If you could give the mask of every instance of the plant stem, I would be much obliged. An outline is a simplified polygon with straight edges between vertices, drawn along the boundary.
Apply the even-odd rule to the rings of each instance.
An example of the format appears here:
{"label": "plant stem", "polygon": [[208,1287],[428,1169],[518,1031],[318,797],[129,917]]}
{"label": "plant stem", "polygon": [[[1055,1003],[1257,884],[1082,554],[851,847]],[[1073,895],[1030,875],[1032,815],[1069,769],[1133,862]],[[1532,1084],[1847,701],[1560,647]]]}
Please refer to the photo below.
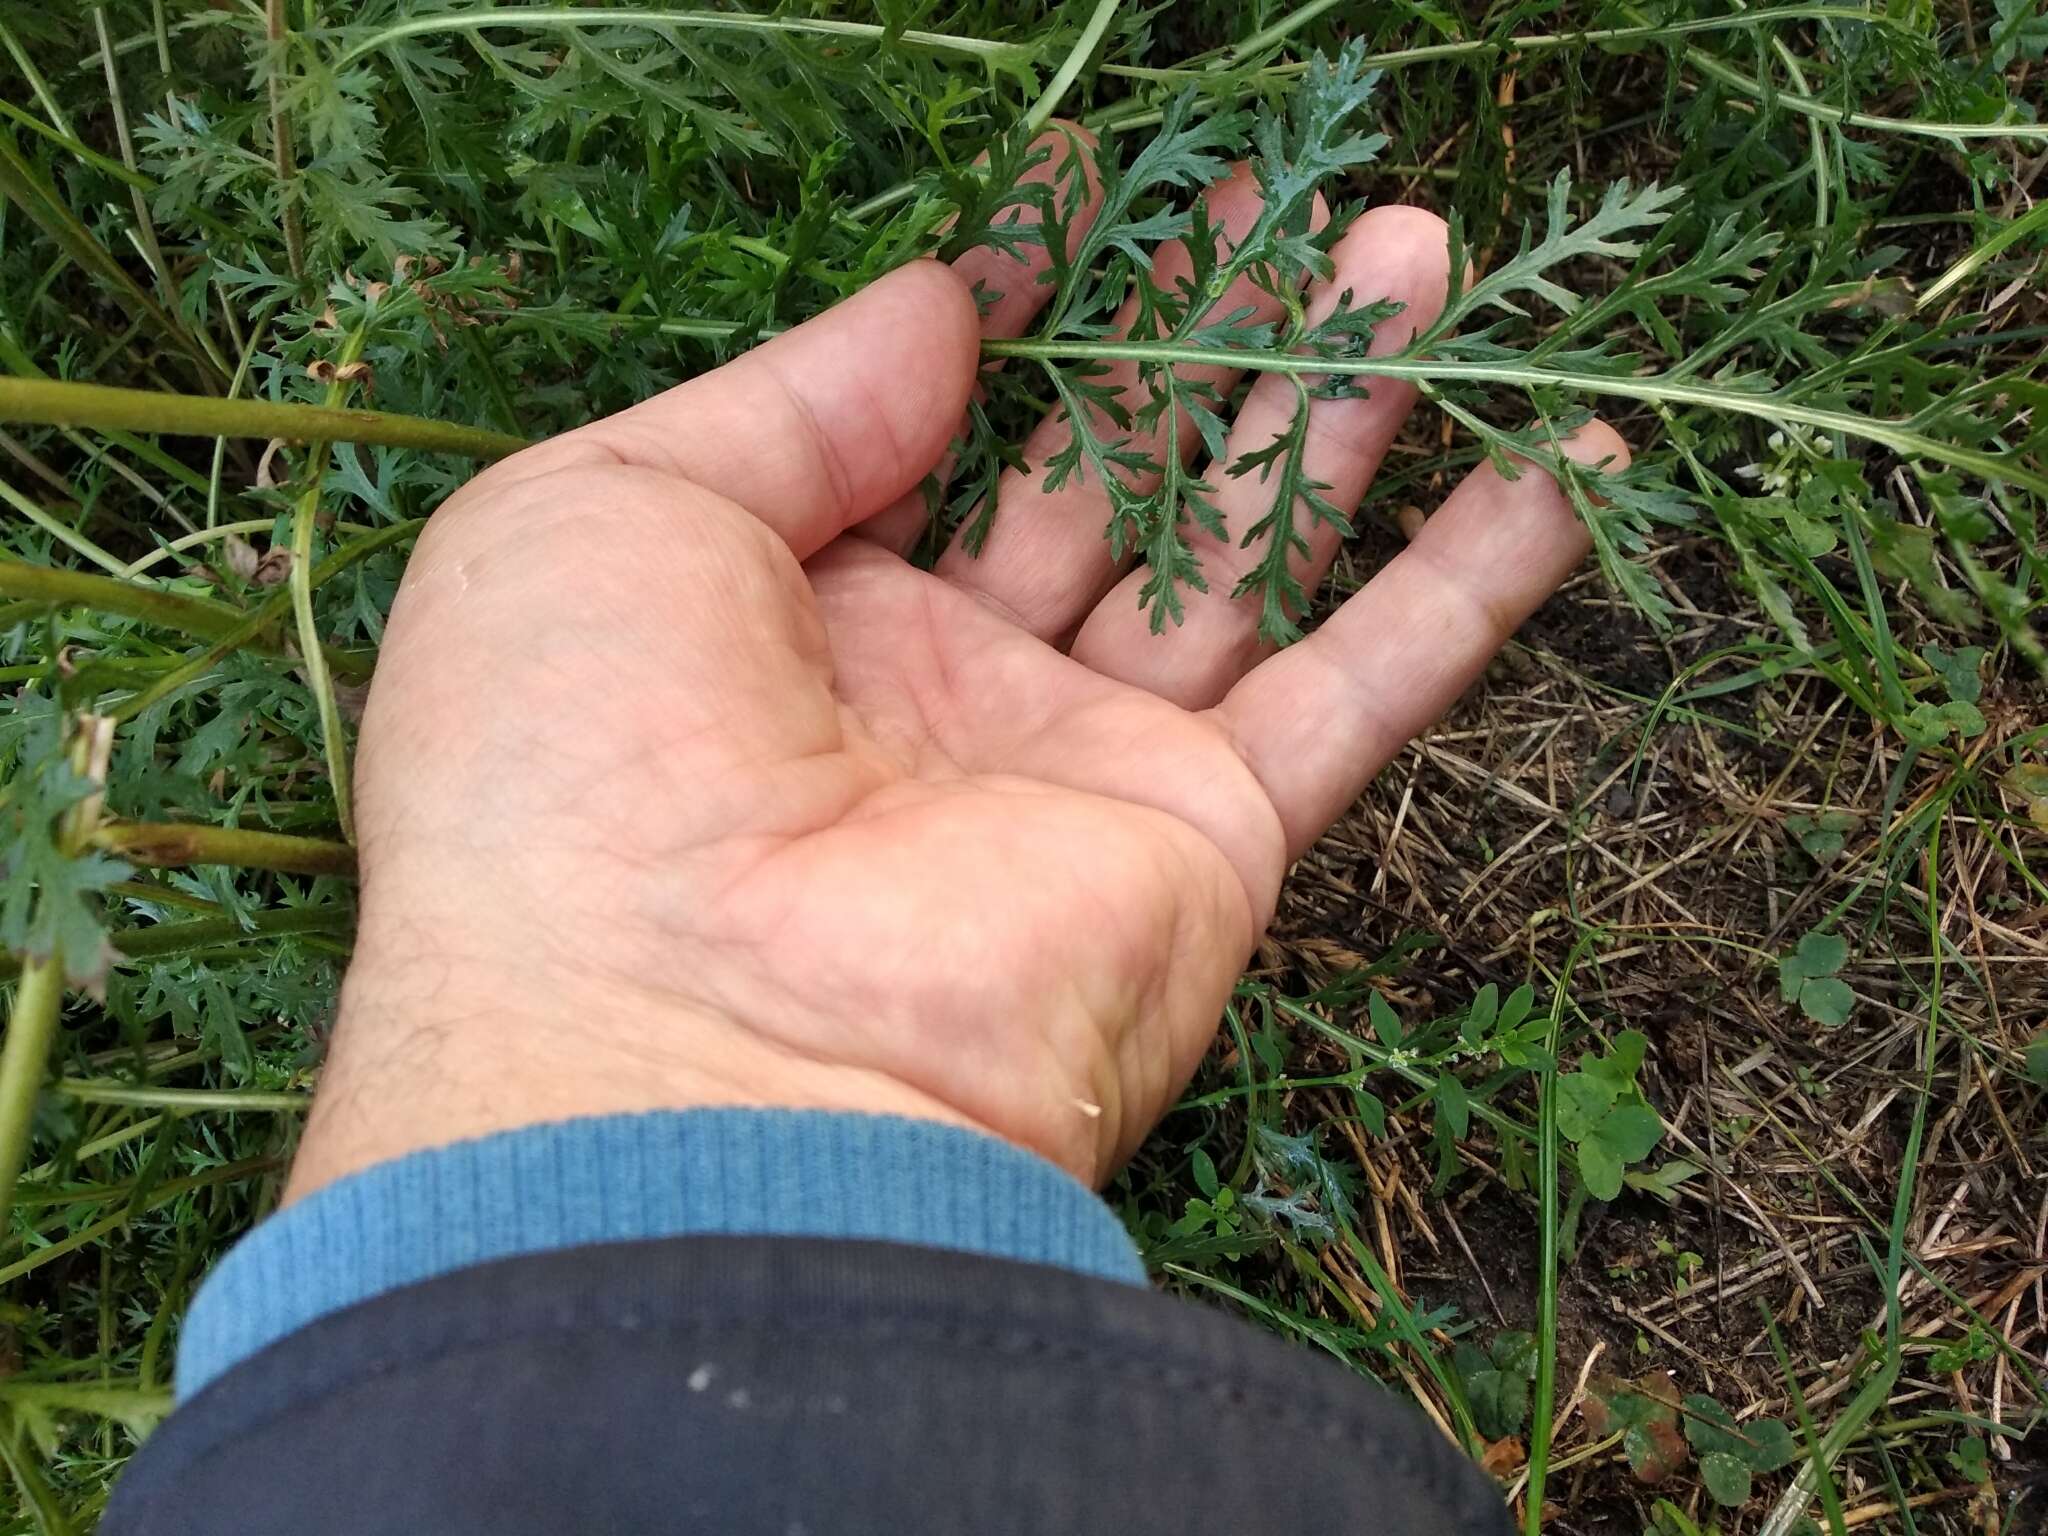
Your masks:
{"label": "plant stem", "polygon": [[[352,916],[344,907],[285,907],[255,914],[246,925],[235,917],[208,918],[115,931],[108,935],[121,959],[134,960],[161,958],[233,942],[291,935],[347,932]],[[12,957],[0,958],[0,981],[22,972],[21,962]]]}
{"label": "plant stem", "polygon": [[0,480],[0,502],[5,502],[54,539],[102,569],[118,576],[124,572],[123,564],[76,529],[50,513],[4,480]]}
{"label": "plant stem", "polygon": [[62,957],[56,953],[28,962],[21,972],[4,1042],[0,1042],[0,1231],[11,1211],[14,1189],[26,1160],[37,1099],[41,1091],[44,1072],[59,1021],[63,996]]}
{"label": "plant stem", "polygon": [[[163,333],[192,363],[203,386],[216,383],[213,361],[187,329],[127,272],[90,231],[38,177],[13,146],[11,135],[0,135],[0,195],[16,203],[27,217],[47,234],[55,245],[84,271],[95,275],[112,288],[133,315]],[[7,380],[7,384],[29,381]]]}
{"label": "plant stem", "polygon": [[119,1082],[65,1078],[53,1084],[53,1091],[76,1101],[158,1108],[178,1113],[212,1110],[231,1112],[301,1112],[310,1105],[311,1096],[303,1093],[163,1088]]}
{"label": "plant stem", "polygon": [[[134,173],[136,160],[104,5],[94,6],[93,17],[109,92],[109,100],[122,164]],[[129,192],[136,222],[135,231],[146,263],[150,266],[165,304],[176,307],[176,290],[163,254],[149,206],[142,190],[130,181]]]}
{"label": "plant stem", "polygon": [[68,138],[72,135],[70,122],[56,101],[44,77],[4,21],[0,19],[0,40],[29,84],[37,100],[57,130]]}
{"label": "plant stem", "polygon": [[[34,1114],[62,1011],[65,980],[65,957],[53,939],[47,954],[27,957],[18,985],[6,1037],[0,1044],[0,1237],[5,1235],[17,1185],[32,1137]],[[111,753],[113,722],[101,716],[78,716],[68,750],[74,771],[91,785],[103,785]],[[96,789],[63,811],[56,824],[57,852],[74,858],[84,847],[97,823],[102,799]]]}
{"label": "plant stem", "polygon": [[992,63],[1021,64],[1036,58],[1030,45],[915,30],[894,33],[884,25],[804,17],[766,17],[729,12],[673,11],[633,7],[577,9],[508,7],[484,7],[460,12],[417,16],[387,27],[345,50],[333,64],[335,70],[404,38],[441,32],[474,31],[493,26],[520,28],[570,28],[643,26],[657,29],[802,34],[881,42],[979,58]]}
{"label": "plant stem", "polygon": [[159,1184],[135,1209],[125,1205],[107,1217],[0,1268],[0,1285],[7,1285],[38,1268],[85,1247],[133,1220],[135,1216],[162,1207],[197,1189],[238,1182],[277,1167],[275,1158],[257,1158],[215,1167],[204,1172]]}
{"label": "plant stem", "polygon": [[1928,436],[1906,421],[1873,418],[1805,405],[1781,392],[1754,392],[1656,375],[1607,375],[1509,362],[1465,362],[1406,357],[1328,359],[1257,350],[1228,350],[1161,342],[991,339],[983,341],[983,355],[993,358],[1029,358],[1042,363],[1127,360],[1167,365],[1215,365],[1225,355],[1233,368],[1265,372],[1365,375],[1416,380],[1421,384],[1451,381],[1503,384],[1686,405],[1808,426],[1882,444],[1906,456],[1929,458],[2048,496],[2048,475],[2023,468],[2013,456],[1988,453]]}
{"label": "plant stem", "polygon": [[275,518],[261,518],[214,525],[167,541],[151,552],[121,567],[119,574],[127,578],[139,576],[153,566],[182,552],[206,543],[252,533],[270,532],[275,526]]}
{"label": "plant stem", "polygon": [[[0,559],[0,596],[56,605],[74,604],[174,630],[203,639],[218,639],[241,634],[252,616],[213,600],[172,593],[139,581],[122,580],[68,569]],[[282,650],[283,636],[265,633],[260,628],[244,636],[244,642],[273,653]]]}
{"label": "plant stem", "polygon": [[1094,52],[1119,7],[1121,0],[1099,0],[1082,33],[1054,76],[1024,119],[1027,130],[1034,134],[1048,122]]}
{"label": "plant stem", "polygon": [[[250,644],[281,620],[291,597],[288,585],[243,619],[237,627],[221,635],[212,647],[187,661],[109,711],[117,720],[129,719],[198,678],[243,644]],[[426,520],[414,519],[378,530],[329,555],[310,575],[310,585],[315,590],[361,560],[418,532]],[[353,679],[369,675],[371,659],[355,653],[332,651],[327,659],[334,670]]]}
{"label": "plant stem", "polygon": [[1554,1430],[1557,1315],[1560,1158],[1557,1095],[1557,1059],[1570,980],[1579,962],[1601,932],[1590,928],[1574,942],[1555,984],[1545,1047],[1550,1063],[1540,1074],[1537,1193],[1539,1198],[1539,1267],[1537,1281],[1537,1373],[1532,1396],[1525,1501],[1526,1536],[1541,1536],[1543,1497]]}
{"label": "plant stem", "polygon": [[267,84],[273,159],[280,192],[282,229],[290,274],[300,280],[305,276],[304,236],[297,201],[295,161],[290,123],[284,106],[282,78],[286,55],[286,23],[283,0],[266,0]]}
{"label": "plant stem", "polygon": [[2040,203],[2025,215],[2006,224],[1981,245],[1976,246],[1954,264],[1938,279],[1921,292],[1915,302],[1916,309],[1924,310],[1942,301],[1952,289],[1966,281],[2002,251],[2048,227],[2048,203]]}
{"label": "plant stem", "polygon": [[106,156],[52,127],[7,101],[0,101],[0,116],[8,119],[64,149],[88,165],[117,180],[146,192],[155,190],[156,183],[150,178],[125,166],[118,160]]}
{"label": "plant stem", "polygon": [[[398,414],[297,403],[216,398],[43,379],[0,377],[0,421],[122,429],[166,435],[276,437],[295,442],[360,442],[497,459],[526,447],[525,440],[492,430]],[[0,161],[4,161],[5,143],[0,140]]]}
{"label": "plant stem", "polygon": [[320,839],[249,829],[198,824],[111,822],[97,828],[90,840],[93,847],[116,854],[128,862],[153,867],[217,864],[301,874],[353,877],[357,865],[352,847]]}
{"label": "plant stem", "polygon": [[[288,582],[305,670],[318,707],[324,755],[335,800],[337,819],[344,841],[352,846],[355,840],[347,740],[313,605],[313,533],[330,445],[324,442],[315,444],[304,470],[305,483],[294,514]],[[338,376],[328,385],[326,406],[338,408],[348,391],[347,371],[359,358],[368,334],[361,326],[348,337],[336,362]]]}

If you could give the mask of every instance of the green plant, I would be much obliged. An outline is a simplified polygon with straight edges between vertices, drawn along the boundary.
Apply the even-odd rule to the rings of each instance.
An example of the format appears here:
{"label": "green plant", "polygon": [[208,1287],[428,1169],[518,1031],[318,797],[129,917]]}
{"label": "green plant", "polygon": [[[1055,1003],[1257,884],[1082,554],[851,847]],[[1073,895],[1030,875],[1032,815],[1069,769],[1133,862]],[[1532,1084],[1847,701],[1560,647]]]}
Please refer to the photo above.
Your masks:
{"label": "green plant", "polygon": [[1454,1366],[1465,1388],[1478,1429],[1491,1441],[1520,1433],[1528,1418],[1530,1385],[1536,1376],[1537,1354],[1535,1338],[1527,1332],[1503,1330],[1483,1350],[1471,1342],[1460,1342],[1454,1354]]}
{"label": "green plant", "polygon": [[1732,1508],[1748,1501],[1753,1476],[1776,1472],[1790,1463],[1800,1452],[1788,1427],[1778,1420],[1758,1419],[1738,1423],[1719,1403],[1704,1394],[1693,1394],[1685,1398],[1686,1436],[1699,1457],[1702,1480],[1716,1502]]}
{"label": "green plant", "polygon": [[1648,1043],[1639,1031],[1621,1031],[1605,1054],[1582,1054],[1578,1070],[1557,1078],[1559,1132],[1573,1144],[1585,1189],[1596,1199],[1611,1200],[1620,1193],[1627,1167],[1648,1158],[1663,1136],[1663,1124],[1634,1081]]}
{"label": "green plant", "polygon": [[1967,1481],[1974,1484],[1984,1484],[1991,1478],[1986,1443],[1982,1436],[1969,1436],[1962,1440],[1955,1449],[1947,1454],[1946,1461]]}
{"label": "green plant", "polygon": [[1808,856],[1818,864],[1824,864],[1838,856],[1845,845],[1846,837],[1858,827],[1859,819],[1854,813],[1837,810],[1825,810],[1812,817],[1799,814],[1788,815],[1785,819],[1786,828],[1793,833]]}
{"label": "green plant", "polygon": [[1802,937],[1794,951],[1780,958],[1778,969],[1781,994],[1785,1002],[1796,1002],[1806,1017],[1819,1024],[1832,1027],[1842,1025],[1855,1005],[1855,995],[1837,974],[1848,959],[1848,942],[1839,935],[1815,929]]}

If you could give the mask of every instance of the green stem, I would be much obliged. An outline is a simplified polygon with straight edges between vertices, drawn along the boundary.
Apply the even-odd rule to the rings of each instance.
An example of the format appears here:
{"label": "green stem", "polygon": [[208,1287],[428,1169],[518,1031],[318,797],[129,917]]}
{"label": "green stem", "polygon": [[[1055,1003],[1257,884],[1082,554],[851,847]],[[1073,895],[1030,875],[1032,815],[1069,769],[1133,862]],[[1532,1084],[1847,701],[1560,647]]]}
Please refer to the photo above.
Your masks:
{"label": "green stem", "polygon": [[152,179],[123,165],[120,161],[107,157],[41,121],[9,102],[0,101],[0,116],[13,121],[64,149],[87,165],[117,180],[146,192],[153,192],[157,185]]}
{"label": "green stem", "polygon": [[1024,120],[1027,130],[1034,134],[1048,122],[1094,52],[1122,0],[1099,0],[1081,35],[1044,91],[1028,112]]}
{"label": "green stem", "polygon": [[1337,374],[1411,379],[1421,384],[1456,381],[1554,389],[1657,403],[1674,403],[1799,424],[1882,444],[1903,454],[1948,464],[2048,496],[2048,475],[2023,468],[2012,457],[1979,451],[1926,435],[1907,421],[1878,419],[1805,405],[1779,392],[1750,392],[1655,375],[1607,375],[1508,362],[1462,362],[1416,357],[1325,359],[1269,351],[1228,351],[1170,343],[990,339],[983,342],[983,355],[994,358],[1028,358],[1042,363],[1127,360],[1171,366],[1213,366],[1226,355],[1231,367],[1262,372]]}
{"label": "green stem", "polygon": [[215,638],[238,627],[245,615],[220,602],[168,592],[152,585],[14,560],[0,560],[0,597],[54,604],[75,604],[204,638]]}
{"label": "green stem", "polygon": [[26,1160],[37,1101],[61,1013],[63,983],[61,955],[53,954],[28,962],[20,975],[5,1041],[0,1043],[0,1232],[4,1232],[18,1179]]}
{"label": "green stem", "polygon": [[189,331],[123,268],[90,231],[39,178],[14,147],[11,135],[0,135],[0,195],[16,203],[65,255],[86,272],[97,276],[115,291],[131,314],[155,327],[192,361],[203,385],[215,383],[213,362]]}
{"label": "green stem", "polygon": [[332,66],[337,72],[359,58],[408,37],[500,26],[515,28],[576,28],[638,26],[667,30],[800,34],[890,43],[935,52],[952,53],[1004,64],[1030,62],[1036,51],[1028,45],[914,30],[895,32],[880,24],[800,17],[762,17],[729,12],[673,11],[630,7],[581,9],[486,7],[460,12],[417,16],[384,28],[344,51]]}
{"label": "green stem", "polygon": [[2035,206],[2027,215],[2006,224],[1981,245],[1975,247],[1955,263],[1936,281],[1920,293],[1915,302],[1916,309],[1925,310],[1941,301],[1949,291],[1967,280],[2005,249],[2048,228],[2048,201]]}
{"label": "green stem", "polygon": [[1280,42],[1318,16],[1342,4],[1346,0],[1311,0],[1278,21],[1231,46],[1223,56],[1225,67],[1231,67]]}
{"label": "green stem", "polygon": [[304,236],[297,200],[296,173],[290,122],[284,106],[283,75],[285,64],[287,31],[283,0],[266,0],[267,85],[272,143],[272,161],[279,185],[282,229],[289,271],[296,280],[305,278]]}
{"label": "green stem", "polygon": [[[1516,36],[1503,39],[1468,39],[1364,55],[1363,66],[1382,70],[1485,55],[1522,54],[1640,42],[1653,43],[1690,34],[1753,28],[1773,22],[1808,19],[1849,21],[1866,26],[1898,26],[1889,18],[1858,7],[1824,4],[1801,4],[1725,16],[1695,18],[1682,22]],[[1682,50],[1686,61],[1738,93],[1816,119],[1875,132],[1908,134],[1947,140],[1977,139],[2048,140],[2048,125],[2012,120],[1990,123],[1964,123],[1907,119],[1850,111],[1808,95],[1771,89],[1710,54],[1691,47]],[[1203,69],[1107,65],[1102,72],[1163,83],[1213,83],[1213,74]],[[1278,78],[1300,72],[1306,63],[1292,62],[1255,71],[1249,78]],[[1102,126],[1133,126],[1143,119],[1117,117]]]}
{"label": "green stem", "polygon": [[[235,917],[208,918],[115,931],[108,935],[119,956],[115,962],[162,958],[233,942],[296,935],[348,932],[353,916],[347,909],[333,906],[279,908],[253,915],[246,924]],[[12,957],[0,957],[0,981],[21,972],[20,962]]]}
{"label": "green stem", "polygon": [[92,846],[113,853],[130,863],[154,867],[218,864],[299,874],[353,877],[356,870],[355,852],[348,844],[251,829],[196,824],[113,822],[97,827],[90,839]]}
{"label": "green stem", "polygon": [[299,1113],[309,1107],[312,1096],[302,1093],[164,1088],[98,1080],[64,1078],[55,1083],[52,1090],[75,1101],[166,1109],[178,1114],[203,1111]]}
{"label": "green stem", "polygon": [[[132,171],[136,169],[136,159],[104,4],[93,8],[93,17],[108,89],[108,97],[122,163]],[[163,253],[148,202],[142,189],[131,182],[128,189],[135,218],[135,234],[146,263],[157,281],[160,295],[165,304],[176,307],[176,289]]]}
{"label": "green stem", "polygon": [[0,43],[4,45],[52,123],[61,134],[70,137],[72,131],[70,122],[58,104],[43,75],[4,21],[0,21]]}
{"label": "green stem", "polygon": [[1525,1502],[1527,1536],[1541,1536],[1543,1497],[1554,1430],[1557,1332],[1560,1155],[1557,1095],[1557,1060],[1570,979],[1600,930],[1587,930],[1574,942],[1555,984],[1546,1041],[1549,1064],[1540,1075],[1538,1152],[1539,1250],[1537,1342],[1538,1354],[1531,1412]]}
{"label": "green stem", "polygon": [[[1806,95],[1772,89],[1702,50],[1688,47],[1682,52],[1685,61],[1741,95],[1818,120],[1870,131],[1953,140],[1999,138],[2022,142],[2048,141],[2048,125],[2012,121],[1980,124],[1904,119],[1851,111]],[[1858,18],[1867,23],[1874,18],[1867,15]]]}
{"label": "green stem", "polygon": [[277,1167],[275,1158],[258,1158],[225,1165],[158,1185],[136,1209],[125,1206],[109,1215],[0,1269],[0,1286],[5,1286],[57,1259],[91,1245],[107,1234],[127,1225],[136,1216],[159,1208],[199,1189],[246,1179]]}
{"label": "green stem", "polygon": [[123,575],[125,568],[121,562],[109,554],[78,530],[49,513],[6,481],[0,479],[0,502],[5,502],[54,539],[99,567],[117,576]]}
{"label": "green stem", "polygon": [[[343,839],[352,846],[355,840],[347,739],[313,605],[313,535],[330,444],[315,444],[304,471],[305,481],[294,515],[288,582],[306,677],[316,700],[322,735],[322,747]],[[368,333],[360,327],[349,336],[336,363],[343,375],[360,356]],[[328,388],[326,405],[336,409],[345,397],[349,386],[338,377]]]}
{"label": "green stem", "polygon": [[41,379],[0,377],[0,421],[130,430],[164,435],[274,437],[300,442],[360,442],[494,459],[519,451],[527,443],[516,437],[487,429],[390,413],[305,404],[217,398]]}
{"label": "green stem", "polygon": [[[269,653],[283,654],[285,638],[277,621],[282,615],[269,604],[248,614],[212,600],[171,593],[146,584],[0,558],[0,597],[50,604],[75,604],[218,642],[224,654],[245,644]],[[333,650],[327,657],[336,670],[352,677],[366,676],[370,667],[366,657]]]}
{"label": "green stem", "polygon": [[[230,654],[281,622],[292,595],[288,585],[248,615],[236,629],[222,635],[211,648],[188,660],[108,711],[116,720],[128,720],[202,676]],[[376,531],[329,555],[311,574],[310,584],[314,590],[368,556],[417,533],[426,520],[414,519]],[[359,654],[336,651],[329,655],[329,666],[346,677],[359,678],[368,676],[372,660]]]}
{"label": "green stem", "polygon": [[[1808,19],[1836,19],[1876,26],[1899,26],[1896,22],[1859,7],[1830,4],[1798,4],[1732,15],[1697,18],[1680,22],[1520,35],[1498,39],[1464,39],[1363,55],[1362,66],[1380,70],[1494,54],[1528,54],[1637,42],[1656,42],[1687,34],[1752,28],[1773,22]],[[1193,61],[1180,67],[1106,66],[1103,72],[1168,83],[1194,83],[1210,76]],[[1272,42],[1280,40],[1323,7],[1311,5],[1229,50],[1230,62],[1251,56]],[[1285,77],[1305,70],[1307,61],[1295,61],[1254,71],[1256,78]]]}
{"label": "green stem", "polygon": [[122,566],[117,574],[130,579],[139,576],[158,563],[205,543],[249,534],[270,532],[275,526],[275,518],[267,517],[213,525],[162,543],[152,552]]}

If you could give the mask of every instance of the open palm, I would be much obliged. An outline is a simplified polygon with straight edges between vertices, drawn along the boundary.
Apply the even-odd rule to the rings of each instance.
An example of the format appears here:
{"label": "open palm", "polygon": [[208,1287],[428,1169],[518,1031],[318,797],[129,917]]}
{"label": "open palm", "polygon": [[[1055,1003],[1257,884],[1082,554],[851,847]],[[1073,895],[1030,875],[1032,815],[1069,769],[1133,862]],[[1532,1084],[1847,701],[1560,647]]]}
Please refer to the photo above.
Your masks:
{"label": "open palm", "polygon": [[[1272,912],[1286,867],[1404,742],[1439,715],[1585,549],[1579,525],[1549,478],[1479,470],[1451,495],[1417,540],[1304,643],[1268,658],[1252,604],[1230,597],[1247,555],[1229,541],[1199,540],[1209,592],[1191,594],[1184,626],[1155,637],[1102,535],[1107,501],[1094,481],[1045,492],[1036,475],[1069,428],[1055,416],[1031,437],[981,556],[950,550],[930,573],[900,558],[923,522],[914,487],[942,456],[975,380],[979,335],[1021,331],[1038,304],[1030,261],[981,250],[953,269],[919,262],[727,367],[488,470],[439,512],[406,575],[364,721],[360,782],[364,907],[340,1029],[293,1192],[412,1148],[563,1115],[707,1104],[820,1106],[935,1117],[986,1128],[1096,1181],[1127,1155],[1195,1067],[1231,985]],[[1427,214],[1386,207],[1353,223],[1309,307],[1384,296],[1409,306],[1377,344],[1396,347],[1444,301],[1444,227]],[[1356,506],[1413,401],[1406,386],[1375,382],[1367,398],[1316,402],[1306,466],[1342,511]],[[1240,408],[1227,459],[1269,443],[1294,395],[1260,383]],[[1263,515],[1270,490],[1219,465],[1208,477],[1232,531]],[[1249,222],[1257,190],[1241,176],[1210,191],[1211,214],[1226,231]],[[1311,591],[1335,555],[1335,532],[1319,527],[1298,573]],[[1625,456],[1614,434],[1595,425],[1569,446],[1590,463]],[[1275,302],[1249,284],[1223,306]],[[978,317],[970,285],[1003,296]]]}

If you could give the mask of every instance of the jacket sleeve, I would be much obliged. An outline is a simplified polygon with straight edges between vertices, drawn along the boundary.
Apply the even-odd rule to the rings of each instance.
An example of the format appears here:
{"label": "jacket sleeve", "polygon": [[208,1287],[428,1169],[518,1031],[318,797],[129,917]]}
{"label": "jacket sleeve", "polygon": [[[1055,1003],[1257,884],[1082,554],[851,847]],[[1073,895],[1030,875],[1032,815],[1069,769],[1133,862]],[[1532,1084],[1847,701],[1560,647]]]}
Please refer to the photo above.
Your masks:
{"label": "jacket sleeve", "polygon": [[[1099,1201],[1065,1210],[1065,1175],[1010,1148],[948,1144],[921,1144],[935,1188],[1041,1202],[1022,1225],[1003,1210],[905,1208],[911,1231],[874,1235],[877,1165],[841,1146],[842,1192],[869,1193],[865,1214],[801,1221],[786,1192],[777,1222],[743,1220],[774,1205],[739,1162],[725,1169],[726,1229],[643,1230],[645,1211],[606,1219],[630,1230],[545,1243],[539,1220],[459,1261],[406,1265],[365,1255],[406,1228],[391,1189],[349,1211],[314,1209],[338,1184],[267,1222],[209,1281],[184,1348],[213,1351],[179,1368],[190,1394],[132,1461],[101,1526],[108,1536],[709,1532],[767,1536],[948,1533],[1369,1532],[1390,1536],[1508,1530],[1493,1484],[1407,1406],[1332,1362],[1131,1282],[1136,1257]],[[474,1171],[428,1181],[454,1206],[506,1195]],[[546,1156],[519,1174],[526,1197],[544,1204],[573,1158]],[[638,1180],[703,1179],[701,1161],[632,1167]],[[1050,1229],[1056,1254],[1004,1251]],[[310,1288],[312,1299],[260,1295],[257,1285]],[[314,1280],[303,1267],[323,1262],[355,1283]],[[763,1128],[763,1146],[788,1145],[785,1124]],[[788,1169],[763,1168],[791,1191],[801,1180]],[[1091,1245],[1114,1230],[1123,1252]],[[593,1191],[561,1202],[587,1212]]]}

